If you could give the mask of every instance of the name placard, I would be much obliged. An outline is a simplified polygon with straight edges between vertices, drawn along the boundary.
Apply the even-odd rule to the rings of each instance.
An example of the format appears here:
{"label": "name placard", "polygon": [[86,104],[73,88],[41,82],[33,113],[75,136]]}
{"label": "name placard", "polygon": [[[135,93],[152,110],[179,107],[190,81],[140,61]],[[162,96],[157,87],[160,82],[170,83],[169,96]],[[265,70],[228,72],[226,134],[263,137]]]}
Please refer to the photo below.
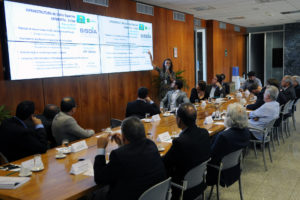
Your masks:
{"label": "name placard", "polygon": [[159,142],[163,142],[172,143],[172,140],[170,135],[169,132],[165,132],[163,133],[158,135],[157,140]]}
{"label": "name placard", "polygon": [[90,160],[83,160],[85,161],[80,161],[72,165],[70,172],[70,174],[72,174],[76,175],[80,174],[84,172],[90,171],[93,167],[93,166]]}
{"label": "name placard", "polygon": [[87,144],[86,144],[85,140],[78,142],[71,145],[71,152],[77,152],[88,148]]}

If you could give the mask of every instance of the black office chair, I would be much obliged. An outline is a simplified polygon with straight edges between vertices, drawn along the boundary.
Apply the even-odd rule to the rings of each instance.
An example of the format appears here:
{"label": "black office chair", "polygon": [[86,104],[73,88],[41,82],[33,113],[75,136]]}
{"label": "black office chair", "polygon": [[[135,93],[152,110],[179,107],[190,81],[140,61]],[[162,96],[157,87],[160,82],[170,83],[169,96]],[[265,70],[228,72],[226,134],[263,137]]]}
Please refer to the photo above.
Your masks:
{"label": "black office chair", "polygon": [[121,126],[122,122],[121,120],[112,118],[110,121],[111,128],[115,128],[116,127]]}

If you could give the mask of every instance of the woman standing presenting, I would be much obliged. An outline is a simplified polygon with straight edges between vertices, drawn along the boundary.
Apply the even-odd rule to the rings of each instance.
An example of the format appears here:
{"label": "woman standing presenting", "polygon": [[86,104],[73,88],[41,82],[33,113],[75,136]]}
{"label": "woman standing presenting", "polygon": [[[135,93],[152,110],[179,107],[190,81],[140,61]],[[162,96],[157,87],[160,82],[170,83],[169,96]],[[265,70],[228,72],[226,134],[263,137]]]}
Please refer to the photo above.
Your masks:
{"label": "woman standing presenting", "polygon": [[160,82],[159,94],[159,98],[162,99],[171,88],[171,83],[173,83],[174,82],[176,78],[175,74],[173,70],[173,66],[172,62],[170,58],[165,59],[163,63],[163,67],[161,68],[157,66],[153,63],[153,60],[152,55],[150,51],[148,51],[148,53],[150,57],[151,63],[154,69],[159,72]]}

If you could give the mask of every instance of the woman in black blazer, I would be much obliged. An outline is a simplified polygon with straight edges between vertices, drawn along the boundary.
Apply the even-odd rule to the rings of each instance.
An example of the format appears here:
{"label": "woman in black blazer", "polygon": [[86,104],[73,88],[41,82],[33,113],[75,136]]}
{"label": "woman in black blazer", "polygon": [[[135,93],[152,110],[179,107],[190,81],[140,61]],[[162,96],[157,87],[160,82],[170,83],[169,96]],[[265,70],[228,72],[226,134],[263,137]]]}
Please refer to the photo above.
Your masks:
{"label": "woman in black blazer", "polygon": [[197,87],[192,89],[191,91],[190,102],[194,104],[197,99],[199,103],[202,100],[204,100],[208,98],[208,96],[206,92],[206,82],[202,80],[198,83]]}

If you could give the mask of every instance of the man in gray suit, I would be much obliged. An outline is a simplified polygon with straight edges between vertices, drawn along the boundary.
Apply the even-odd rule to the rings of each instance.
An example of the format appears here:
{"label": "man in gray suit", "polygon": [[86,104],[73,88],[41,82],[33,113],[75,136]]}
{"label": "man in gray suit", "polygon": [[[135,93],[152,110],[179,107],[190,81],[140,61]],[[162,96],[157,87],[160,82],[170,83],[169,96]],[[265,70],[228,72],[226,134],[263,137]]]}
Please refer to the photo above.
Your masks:
{"label": "man in gray suit", "polygon": [[161,109],[162,108],[165,108],[171,111],[175,110],[180,104],[184,103],[188,103],[190,102],[185,92],[181,91],[183,84],[182,80],[176,80],[175,82],[174,89],[170,91],[168,91],[164,98],[162,100],[160,104]]}
{"label": "man in gray suit", "polygon": [[72,116],[76,111],[76,105],[75,100],[71,97],[66,97],[62,99],[61,104],[61,112],[58,113],[53,120],[52,125],[52,132],[55,139],[57,143],[57,145],[61,145],[63,140],[66,139],[70,142],[81,139],[90,137],[91,136],[95,133],[94,130],[86,130],[79,126],[76,121]]}

